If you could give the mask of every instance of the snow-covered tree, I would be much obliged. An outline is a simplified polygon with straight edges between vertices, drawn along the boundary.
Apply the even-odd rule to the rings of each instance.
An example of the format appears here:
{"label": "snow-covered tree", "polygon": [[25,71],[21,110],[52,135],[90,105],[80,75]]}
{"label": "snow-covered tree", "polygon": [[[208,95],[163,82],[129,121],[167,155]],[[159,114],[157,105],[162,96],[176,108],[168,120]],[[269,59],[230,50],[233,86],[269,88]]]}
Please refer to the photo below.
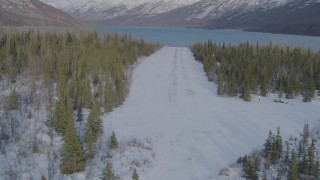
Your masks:
{"label": "snow-covered tree", "polygon": [[137,172],[136,168],[134,168],[133,175],[132,176],[132,180],[139,180],[139,174]]}
{"label": "snow-covered tree", "polygon": [[288,180],[297,180],[299,179],[298,172],[298,164],[296,154],[294,150],[292,150],[291,160],[290,167],[288,174]]}
{"label": "snow-covered tree", "polygon": [[19,105],[18,102],[18,98],[19,98],[18,94],[15,89],[13,89],[7,98],[7,107],[9,110],[13,110],[18,109]]}
{"label": "snow-covered tree", "polygon": [[104,169],[103,172],[101,179],[102,180],[114,180],[118,179],[114,174],[112,167],[112,166],[109,162]]}
{"label": "snow-covered tree", "polygon": [[109,139],[109,147],[110,149],[114,149],[118,148],[118,143],[115,132],[113,130],[112,134]]}

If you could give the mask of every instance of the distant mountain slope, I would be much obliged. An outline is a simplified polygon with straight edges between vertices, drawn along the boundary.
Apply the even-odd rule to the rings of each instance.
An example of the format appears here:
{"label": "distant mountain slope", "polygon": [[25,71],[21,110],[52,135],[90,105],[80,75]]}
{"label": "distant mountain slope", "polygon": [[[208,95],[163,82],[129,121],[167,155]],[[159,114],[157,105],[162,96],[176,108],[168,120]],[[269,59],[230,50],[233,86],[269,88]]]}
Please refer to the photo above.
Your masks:
{"label": "distant mountain slope", "polygon": [[43,2],[51,5],[57,8],[61,9],[75,17],[82,20],[107,20],[115,18],[122,16],[131,15],[138,17],[144,16],[147,17],[153,16],[168,12],[177,8],[192,4],[202,0],[127,0],[125,1],[117,0],[71,0],[67,1],[63,0],[40,0]]}
{"label": "distant mountain slope", "polygon": [[[265,8],[270,8],[277,7],[292,1],[293,0],[227,0],[229,1],[223,0],[125,0],[127,1],[111,0],[106,1],[102,0],[71,0],[67,1],[63,0],[40,0],[43,2],[51,5],[57,8],[61,9],[79,19],[86,20],[104,20],[106,21],[114,19],[118,19],[121,17],[131,17],[132,20],[153,18],[157,16],[169,13],[179,10],[183,11],[188,10],[188,13],[183,17],[179,16],[181,20],[201,19],[210,18],[216,18],[234,11],[236,10],[247,11],[262,6]],[[173,15],[172,18],[176,18]]]}
{"label": "distant mountain slope", "polygon": [[0,24],[5,25],[75,25],[80,23],[77,20],[66,13],[53,7],[43,3],[38,0],[0,0]]}
{"label": "distant mountain slope", "polygon": [[257,31],[311,35],[320,35],[320,24],[319,20],[320,12],[319,6],[320,0],[226,0],[124,0],[71,0],[67,1],[63,0],[40,0],[64,11],[76,18],[82,21],[92,21],[105,23],[109,25],[124,25],[145,26],[168,27],[183,27],[206,28],[230,28]]}
{"label": "distant mountain slope", "polygon": [[238,11],[245,11],[253,8],[256,6],[255,3],[249,2],[248,0],[244,1],[230,0],[232,1],[225,2],[222,0],[217,0],[213,1],[209,0],[201,0],[201,1],[188,5],[184,6],[159,14],[151,16],[141,15],[136,15],[135,12],[140,11],[141,6],[130,10],[127,14],[110,19],[104,21],[109,24],[134,25],[159,26],[174,27],[202,27],[207,25],[206,22],[212,19],[217,19],[221,17],[221,16],[225,16]]}
{"label": "distant mountain slope", "polygon": [[233,14],[229,15],[217,20],[212,20],[207,27],[212,28],[231,28],[242,29],[252,31],[272,32],[277,33],[297,34],[308,35],[313,35],[320,36],[320,1],[294,1],[284,6],[264,11],[258,9],[254,11],[246,13],[240,14]]}

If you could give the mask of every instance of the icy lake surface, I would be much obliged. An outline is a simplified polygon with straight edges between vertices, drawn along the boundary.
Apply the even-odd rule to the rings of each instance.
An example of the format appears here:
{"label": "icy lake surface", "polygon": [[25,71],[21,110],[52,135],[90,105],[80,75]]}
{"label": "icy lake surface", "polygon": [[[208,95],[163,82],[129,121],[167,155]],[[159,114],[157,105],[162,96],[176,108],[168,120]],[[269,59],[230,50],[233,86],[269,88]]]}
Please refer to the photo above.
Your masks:
{"label": "icy lake surface", "polygon": [[187,47],[197,42],[201,42],[206,41],[210,39],[218,43],[233,44],[237,44],[243,42],[247,42],[254,43],[258,42],[261,44],[265,44],[271,42],[275,44],[283,45],[284,44],[295,47],[296,46],[301,46],[312,49],[317,51],[320,50],[320,37],[302,36],[292,35],[276,34],[268,33],[250,32],[246,32],[235,30],[215,30],[197,29],[175,28],[154,28],[142,27],[108,26],[99,26],[94,28],[97,29],[95,30],[104,32],[109,31],[115,32],[123,34],[129,33],[135,38],[143,38],[149,41],[154,42],[159,42],[166,46],[183,47]]}
{"label": "icy lake surface", "polygon": [[[114,129],[120,142],[125,142],[135,138],[140,142],[152,142],[152,146],[155,156],[147,167],[138,168],[140,179],[145,180],[194,180],[219,179],[218,174],[219,170],[249,152],[254,148],[260,148],[264,142],[270,129],[274,131],[280,126],[284,139],[288,139],[290,134],[298,136],[302,129],[304,123],[308,122],[312,128],[319,123],[320,115],[320,102],[319,97],[308,103],[303,103],[301,98],[289,100],[283,100],[287,103],[276,103],[272,101],[278,96],[270,94],[259,102],[257,97],[253,96],[252,102],[245,102],[238,98],[222,97],[217,96],[215,85],[207,80],[201,64],[194,60],[192,53],[188,48],[178,47],[165,47],[149,57],[142,59],[134,70],[129,95],[123,105],[103,117],[104,131],[108,136]],[[113,166],[117,175],[122,173],[121,165],[117,164]],[[129,159],[136,154],[128,153],[125,158]],[[123,179],[130,178],[131,174],[125,174]]]}

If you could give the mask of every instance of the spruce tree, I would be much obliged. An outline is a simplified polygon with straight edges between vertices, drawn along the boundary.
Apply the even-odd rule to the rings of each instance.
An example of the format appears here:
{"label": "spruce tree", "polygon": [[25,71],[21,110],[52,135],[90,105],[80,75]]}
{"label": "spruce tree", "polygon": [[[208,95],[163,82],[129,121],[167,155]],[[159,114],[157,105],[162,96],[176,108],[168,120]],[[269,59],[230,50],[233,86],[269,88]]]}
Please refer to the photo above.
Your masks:
{"label": "spruce tree", "polygon": [[102,180],[116,180],[117,178],[114,174],[112,167],[112,166],[109,162],[104,169],[103,172],[101,179]]}
{"label": "spruce tree", "polygon": [[290,163],[289,159],[290,149],[290,145],[288,141],[286,141],[286,148],[284,162],[286,166],[289,166],[289,161]]}
{"label": "spruce tree", "polygon": [[318,161],[316,161],[314,168],[313,174],[313,178],[316,179],[320,179],[320,162]]}
{"label": "spruce tree", "polygon": [[266,159],[267,157],[267,159],[271,157],[273,142],[273,135],[271,130],[270,129],[268,137],[264,145],[264,155]]}
{"label": "spruce tree", "polygon": [[301,134],[302,138],[302,143],[304,149],[308,143],[309,133],[309,125],[306,123],[305,122],[303,129],[303,133]]}
{"label": "spruce tree", "polygon": [[77,117],[76,121],[79,122],[80,122],[80,125],[82,123],[83,119],[82,109],[83,108],[79,107],[77,113]]}
{"label": "spruce tree", "polygon": [[241,97],[242,97],[244,101],[251,101],[250,89],[248,77],[245,77],[243,84],[242,90],[241,90],[242,92]]}
{"label": "spruce tree", "polygon": [[312,101],[313,96],[314,98],[315,90],[314,83],[310,76],[310,74],[307,78],[306,76],[307,80],[307,81],[305,85],[304,95],[303,98],[304,96],[303,100],[304,102],[308,102]]}
{"label": "spruce tree", "polygon": [[280,127],[278,127],[277,132],[277,136],[276,134],[275,140],[273,144],[272,151],[272,158],[271,158],[273,163],[277,160],[281,158],[282,150],[283,152],[283,147],[282,138],[280,134]]}
{"label": "spruce tree", "polygon": [[139,180],[139,176],[136,170],[136,168],[134,168],[133,175],[132,176],[132,180]]}
{"label": "spruce tree", "polygon": [[80,142],[77,136],[76,130],[74,126],[74,122],[72,118],[68,119],[68,123],[67,130],[64,136],[64,143],[62,148],[61,157],[60,168],[60,172],[63,174],[72,174],[78,172],[84,171],[85,167],[85,159]]}
{"label": "spruce tree", "polygon": [[92,95],[89,81],[87,78],[83,80],[81,86],[80,92],[79,92],[81,97],[80,104],[81,107],[91,108],[92,106]]}
{"label": "spruce tree", "polygon": [[107,85],[106,89],[104,101],[105,103],[105,112],[111,112],[113,107],[115,104],[115,99],[116,95],[114,91],[114,89],[111,84],[109,85]]}
{"label": "spruce tree", "polygon": [[115,132],[113,131],[111,136],[109,140],[109,147],[110,149],[114,149],[118,148],[118,143]]}
{"label": "spruce tree", "polygon": [[7,99],[7,105],[9,110],[13,110],[18,109],[19,104],[18,103],[18,94],[14,88],[9,95]]}
{"label": "spruce tree", "polygon": [[55,106],[52,121],[51,125],[55,128],[55,130],[63,135],[64,135],[68,124],[68,120],[70,120],[70,118],[73,118],[72,111],[63,101],[59,100],[57,100]]}
{"label": "spruce tree", "polygon": [[259,171],[259,165],[254,161],[256,161],[255,158],[254,158],[250,156],[245,156],[243,159],[243,170],[245,174],[245,177],[248,179],[254,180],[258,180],[258,176],[257,172]]}
{"label": "spruce tree", "polygon": [[79,84],[79,80],[76,73],[76,69],[73,69],[73,72],[71,80],[70,95],[70,96],[74,101],[74,108],[77,109],[78,107],[77,108],[78,94],[79,96],[78,91],[80,86]]}
{"label": "spruce tree", "polygon": [[306,173],[307,177],[309,175],[313,175],[315,170],[316,170],[316,162],[315,158],[316,146],[316,140],[314,139],[312,139],[312,142],[309,148],[308,149],[308,154],[307,165],[306,163],[307,167]]}
{"label": "spruce tree", "polygon": [[292,156],[291,160],[290,167],[288,175],[288,180],[297,180],[299,179],[298,172],[298,164],[296,154],[294,150],[292,150]]}
{"label": "spruce tree", "polygon": [[94,153],[94,147],[97,140],[100,135],[103,131],[102,128],[102,124],[100,116],[101,111],[100,110],[100,104],[98,100],[97,100],[93,108],[90,112],[88,118],[88,122],[86,126],[86,140],[87,146],[89,153],[89,155],[93,155]]}
{"label": "spruce tree", "polygon": [[220,70],[220,68],[218,68],[217,73],[218,80],[218,84],[217,91],[218,95],[223,95],[224,92],[223,88],[224,90],[223,83],[223,79],[222,74]]}

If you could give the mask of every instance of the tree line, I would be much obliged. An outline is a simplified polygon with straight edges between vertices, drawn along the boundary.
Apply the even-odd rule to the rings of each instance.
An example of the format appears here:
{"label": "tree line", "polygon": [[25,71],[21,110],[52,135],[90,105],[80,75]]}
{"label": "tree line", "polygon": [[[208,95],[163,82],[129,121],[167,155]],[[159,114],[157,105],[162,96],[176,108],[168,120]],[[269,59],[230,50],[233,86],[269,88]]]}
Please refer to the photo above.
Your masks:
{"label": "tree line", "polygon": [[251,101],[251,94],[257,94],[262,96],[266,96],[268,92],[277,92],[280,98],[293,98],[298,95],[302,95],[305,102],[309,102],[316,94],[316,89],[320,95],[320,52],[314,52],[309,49],[300,48],[300,47],[293,48],[286,46],[273,45],[271,42],[267,45],[262,46],[257,43],[255,45],[247,42],[236,45],[217,44],[210,41],[194,44],[191,49],[196,59],[203,63],[205,71],[210,81],[214,81],[218,86],[217,91],[219,95],[235,96],[239,95],[244,101]]}
{"label": "tree line", "polygon": [[268,137],[265,142],[262,150],[253,153],[249,155],[245,155],[244,157],[240,157],[236,162],[241,165],[243,173],[244,178],[254,180],[261,179],[265,180],[270,179],[282,179],[284,178],[289,180],[308,179],[320,179],[320,166],[319,157],[317,157],[318,151],[317,144],[317,140],[310,134],[309,125],[305,124],[299,142],[297,138],[292,138],[284,143],[280,134],[280,128],[278,128],[276,136],[270,130]]}
{"label": "tree line", "polygon": [[[114,108],[122,104],[128,92],[129,82],[130,76],[129,69],[140,57],[149,55],[159,48],[159,44],[146,43],[143,39],[137,40],[132,39],[129,34],[123,35],[111,34],[99,34],[94,31],[43,32],[34,30],[6,33],[0,31],[0,79],[7,80],[9,84],[15,83],[18,76],[26,76],[28,82],[33,89],[36,87],[36,83],[40,82],[45,101],[44,105],[47,109],[47,125],[53,128],[63,136],[64,142],[61,153],[60,172],[64,174],[70,174],[83,171],[87,161],[94,156],[96,143],[102,132],[102,123],[100,117],[102,112],[110,112]],[[85,134],[83,139],[80,138],[75,127],[75,122],[85,122]],[[16,95],[14,90],[10,103],[10,108],[16,108],[15,99]],[[89,115],[86,121],[84,121],[82,110],[84,109],[89,110]],[[36,96],[35,89],[32,96]]]}

